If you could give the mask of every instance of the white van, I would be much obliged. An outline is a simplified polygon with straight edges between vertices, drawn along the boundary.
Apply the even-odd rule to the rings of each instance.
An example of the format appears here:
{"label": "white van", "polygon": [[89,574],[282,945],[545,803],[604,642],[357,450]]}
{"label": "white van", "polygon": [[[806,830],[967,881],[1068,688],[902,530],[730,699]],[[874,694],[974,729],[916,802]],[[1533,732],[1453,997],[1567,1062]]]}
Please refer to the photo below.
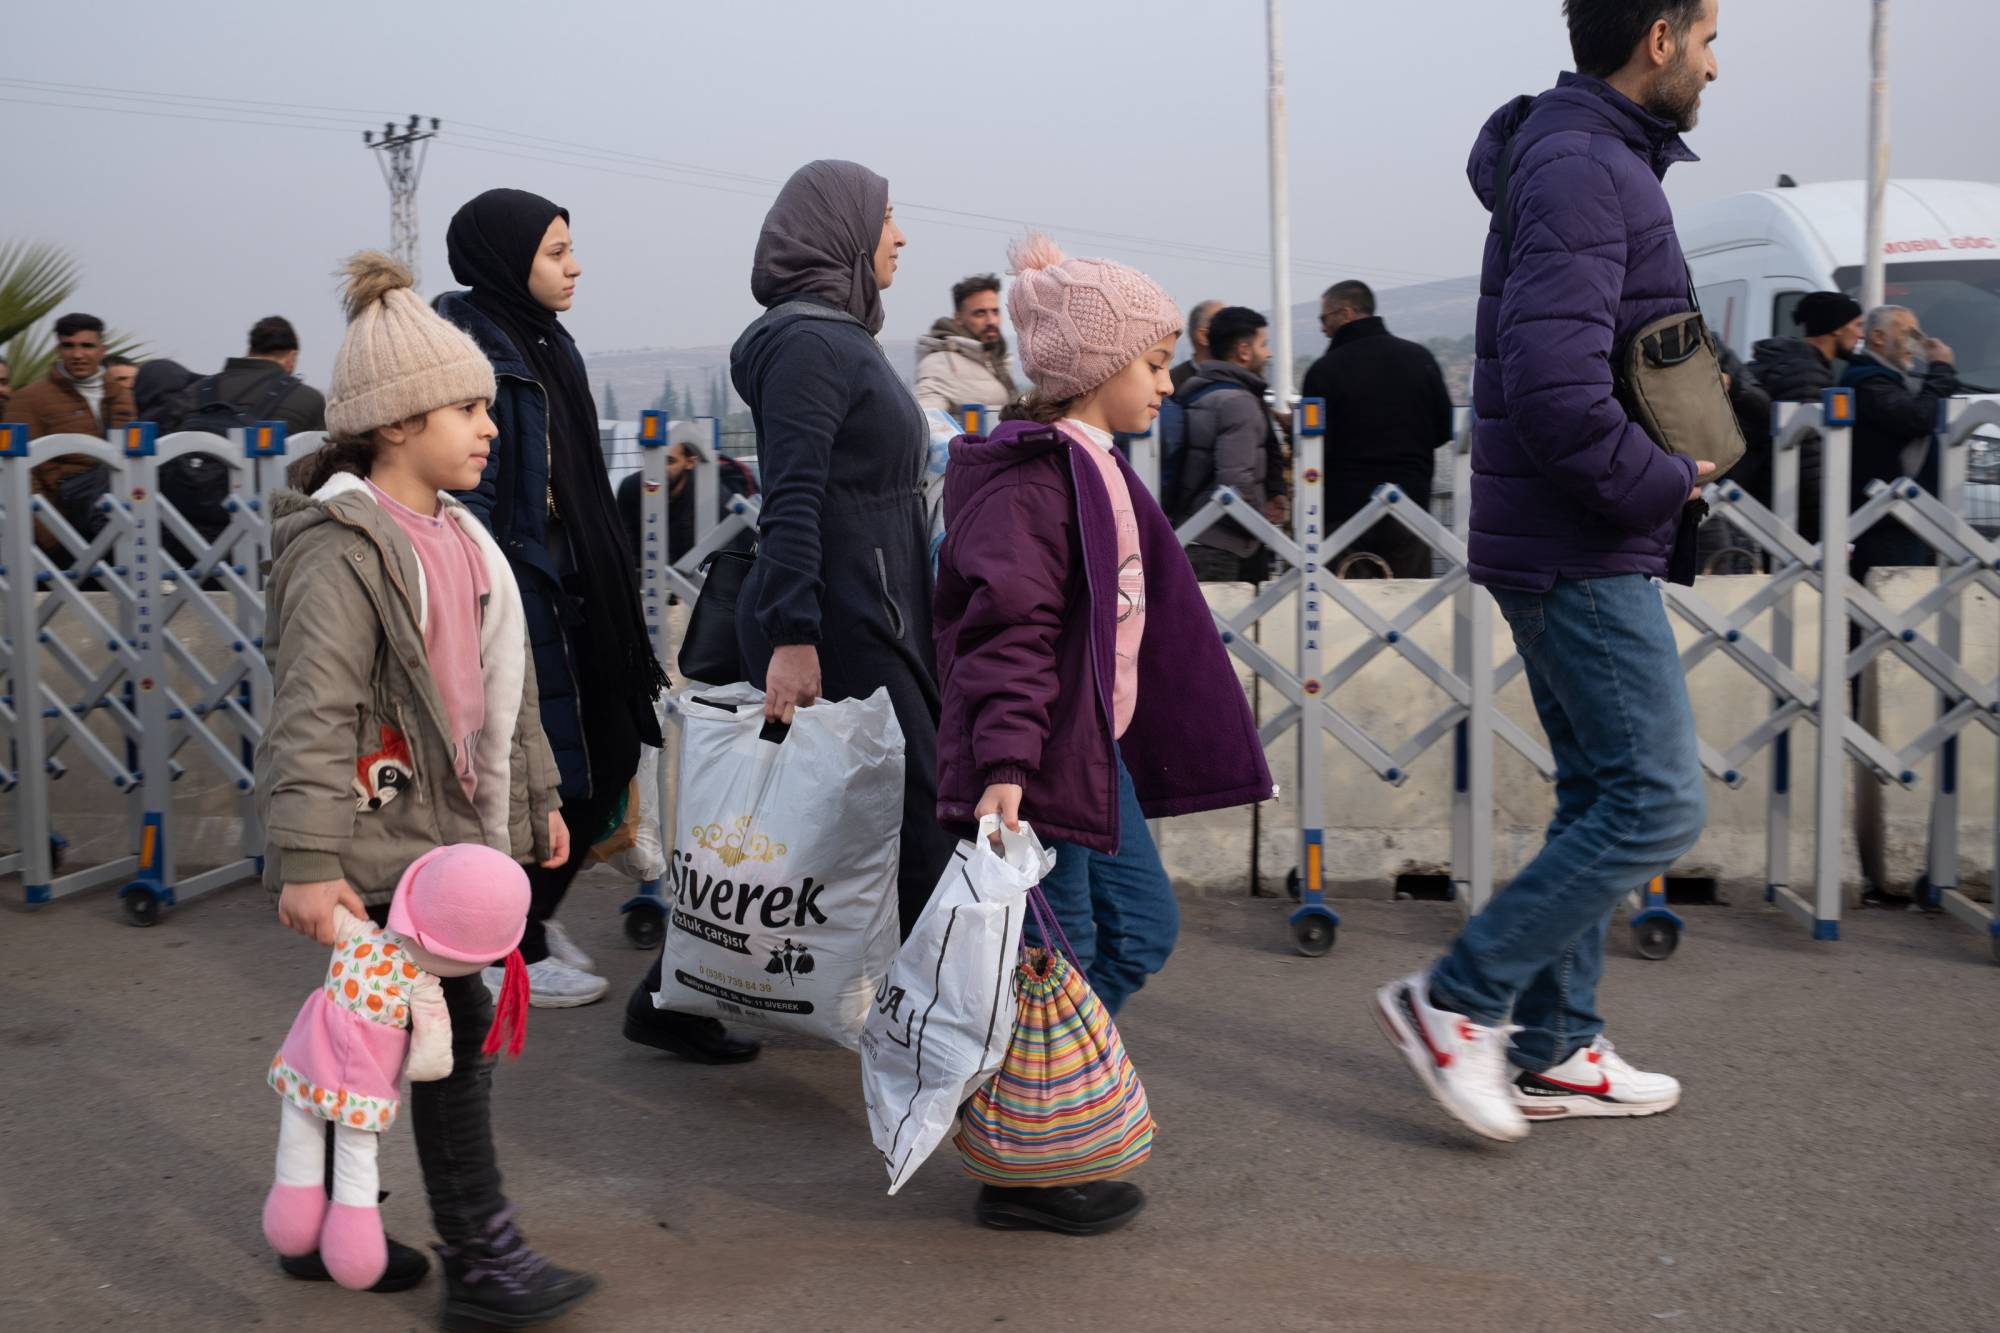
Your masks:
{"label": "white van", "polygon": [[[1841,290],[1860,299],[1865,247],[1866,183],[1853,181],[1776,188],[1735,196],[1681,212],[1676,223],[1705,315],[1719,337],[1747,361],[1763,338],[1798,336],[1791,314],[1802,296],[1816,290]],[[2000,185],[1962,181],[1892,180],[1885,198],[1886,300],[1915,310],[1925,332],[1953,347],[1965,393],[2000,393]],[[1984,431],[1988,442],[1974,449],[1966,513],[1972,524],[1991,535],[2000,535],[2000,442]]]}
{"label": "white van", "polygon": [[[1704,312],[1720,337],[1747,360],[1757,340],[1799,333],[1790,316],[1799,298],[1814,290],[1841,290],[1860,297],[1864,264],[1866,185],[1851,181],[1776,188],[1736,196],[1680,212],[1677,225]],[[1915,309],[1926,332],[1952,345],[1968,392],[2000,391],[2000,184],[1906,179],[1889,184],[1886,209],[1887,301]]]}

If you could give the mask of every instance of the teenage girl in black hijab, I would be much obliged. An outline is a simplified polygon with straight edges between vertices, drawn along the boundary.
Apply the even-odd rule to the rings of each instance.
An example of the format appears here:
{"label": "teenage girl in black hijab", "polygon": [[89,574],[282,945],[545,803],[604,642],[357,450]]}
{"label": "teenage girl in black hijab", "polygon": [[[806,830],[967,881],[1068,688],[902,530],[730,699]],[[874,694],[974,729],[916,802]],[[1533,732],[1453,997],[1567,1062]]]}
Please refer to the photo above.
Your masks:
{"label": "teenage girl in black hijab", "polygon": [[[564,817],[579,851],[598,839],[615,819],[637,766],[640,743],[661,744],[655,704],[667,680],[650,647],[633,559],[620,526],[598,433],[597,414],[581,357],[558,315],[570,306],[581,269],[574,256],[567,211],[530,192],[496,188],[474,198],[455,214],[446,238],[452,274],[470,290],[440,296],[437,310],[475,338],[493,363],[499,388],[492,412],[500,431],[479,489],[461,498],[489,525],[515,571],[528,619],[544,725],[560,770]],[[555,1007],[589,1004],[602,997],[608,985],[551,917],[585,859],[580,853],[556,870],[530,868],[533,902],[521,950],[529,968],[534,1003]],[[731,1041],[714,1020],[658,1014],[642,996],[652,1044],[698,1059],[745,1059],[757,1047]]]}

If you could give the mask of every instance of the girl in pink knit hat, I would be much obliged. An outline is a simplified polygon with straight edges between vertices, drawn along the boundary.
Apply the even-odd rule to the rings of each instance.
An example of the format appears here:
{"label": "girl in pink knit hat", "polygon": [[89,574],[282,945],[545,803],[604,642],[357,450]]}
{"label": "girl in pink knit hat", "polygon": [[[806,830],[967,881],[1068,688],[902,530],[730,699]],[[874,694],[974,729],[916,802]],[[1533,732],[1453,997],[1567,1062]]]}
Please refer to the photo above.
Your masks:
{"label": "girl in pink knit hat", "polygon": [[[1174,528],[1114,446],[1115,434],[1147,432],[1172,386],[1168,371],[1181,323],[1174,301],[1146,275],[1106,259],[1069,259],[1046,237],[1032,236],[1014,247],[1009,310],[1032,391],[991,436],[955,440],[946,480],[934,621],[942,696],[939,735],[939,815],[948,826],[969,826],[994,813],[1014,828],[1025,816],[1057,850],[1057,866],[1042,887],[1095,992],[1112,1014],[1165,963],[1177,939],[1178,911],[1146,820],[1263,801],[1276,795],[1254,719]],[[1055,1189],[982,1188],[976,1215],[989,1226],[1092,1234],[1120,1227],[1142,1209],[1145,1196],[1130,1182],[1109,1180]]]}

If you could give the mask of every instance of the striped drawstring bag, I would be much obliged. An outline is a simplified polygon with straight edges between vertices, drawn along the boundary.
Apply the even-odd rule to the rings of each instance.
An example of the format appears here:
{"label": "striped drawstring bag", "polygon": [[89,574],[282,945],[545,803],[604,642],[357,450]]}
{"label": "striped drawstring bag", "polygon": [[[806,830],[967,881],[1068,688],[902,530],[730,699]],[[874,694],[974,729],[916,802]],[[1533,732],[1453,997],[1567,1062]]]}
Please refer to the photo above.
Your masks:
{"label": "striped drawstring bag", "polygon": [[1149,1156],[1155,1130],[1146,1095],[1110,1016],[1075,965],[1073,952],[1037,887],[1028,895],[1046,941],[1058,942],[1060,951],[1025,947],[1017,971],[1018,1009],[1011,1039],[1000,1072],[965,1104],[954,1141],[969,1176],[1000,1187],[1048,1187],[1110,1180],[1131,1172]]}

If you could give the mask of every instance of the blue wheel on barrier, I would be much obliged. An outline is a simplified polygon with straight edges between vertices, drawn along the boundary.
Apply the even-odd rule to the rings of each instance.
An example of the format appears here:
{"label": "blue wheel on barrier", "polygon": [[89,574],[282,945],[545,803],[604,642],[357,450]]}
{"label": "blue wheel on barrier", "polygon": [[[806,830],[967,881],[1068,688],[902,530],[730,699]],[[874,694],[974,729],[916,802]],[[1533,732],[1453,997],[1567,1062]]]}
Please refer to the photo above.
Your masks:
{"label": "blue wheel on barrier", "polygon": [[1655,961],[1661,961],[1671,956],[1678,947],[1682,923],[1676,915],[1663,909],[1650,909],[1633,916],[1631,923],[1634,950],[1640,958]]}
{"label": "blue wheel on barrier", "polygon": [[121,906],[128,923],[136,927],[150,927],[157,924],[164,912],[165,902],[152,886],[143,881],[134,881],[120,890]]}
{"label": "blue wheel on barrier", "polygon": [[621,906],[624,917],[624,934],[633,948],[648,950],[660,947],[664,939],[666,925],[663,899],[660,895],[658,881],[648,881],[640,885],[641,892]]}
{"label": "blue wheel on barrier", "polygon": [[1330,952],[1337,942],[1338,919],[1330,910],[1323,907],[1305,907],[1292,915],[1291,924],[1297,950],[1305,957],[1320,957]]}

